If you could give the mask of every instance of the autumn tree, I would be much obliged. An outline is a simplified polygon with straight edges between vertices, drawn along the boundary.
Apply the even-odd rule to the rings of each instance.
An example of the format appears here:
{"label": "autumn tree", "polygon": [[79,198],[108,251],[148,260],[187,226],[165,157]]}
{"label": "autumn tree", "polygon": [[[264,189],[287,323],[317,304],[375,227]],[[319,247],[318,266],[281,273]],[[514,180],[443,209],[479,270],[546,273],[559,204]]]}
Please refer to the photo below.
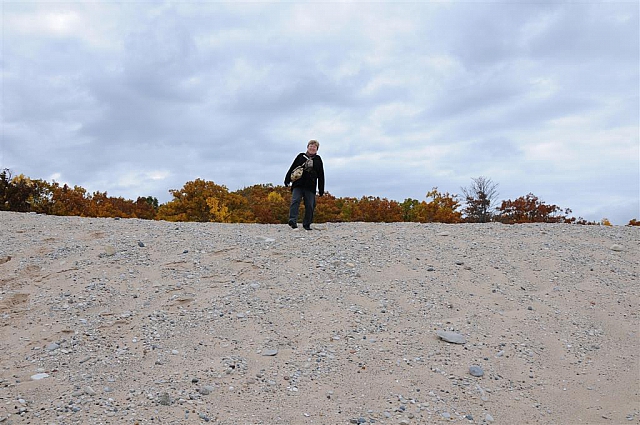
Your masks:
{"label": "autumn tree", "polygon": [[402,209],[400,205],[397,201],[389,200],[387,198],[383,198],[368,196],[370,197],[363,197],[353,204],[351,213],[351,221],[376,222],[395,222],[402,221]]}
{"label": "autumn tree", "polygon": [[498,184],[493,182],[490,178],[481,176],[477,178],[472,178],[472,183],[467,187],[461,188],[465,201],[465,207],[462,211],[466,222],[479,223],[485,223],[491,221],[493,217],[492,207],[498,195],[497,188]]}
{"label": "autumn tree", "polygon": [[498,208],[499,214],[498,218],[501,222],[509,224],[522,223],[534,223],[538,222],[555,223],[571,222],[567,215],[571,213],[571,209],[563,209],[556,205],[548,205],[530,192],[525,196],[519,197],[513,201],[509,200],[503,201],[500,207]]}
{"label": "autumn tree", "polygon": [[461,207],[456,195],[449,194],[448,192],[444,193],[439,192],[435,186],[431,191],[426,194],[426,199],[432,199],[428,202],[423,201],[415,207],[414,217],[417,222],[459,223],[462,221],[462,213],[457,209]]}
{"label": "autumn tree", "polygon": [[356,198],[348,197],[340,197],[335,200],[335,206],[339,211],[339,217],[340,217],[339,221],[344,222],[349,222],[353,221],[352,219],[353,215],[353,211],[358,201]]}
{"label": "autumn tree", "polygon": [[316,198],[316,208],[314,214],[314,221],[318,223],[333,222],[342,222],[341,210],[336,197],[325,191],[324,196]]}
{"label": "autumn tree", "polygon": [[286,223],[288,220],[288,209],[289,205],[288,200],[290,196],[287,188],[283,186],[275,186],[271,184],[260,184],[246,187],[233,193],[235,193],[243,197],[247,202],[247,206],[253,217],[253,221],[260,223]]}
{"label": "autumn tree", "polygon": [[52,196],[51,214],[65,216],[89,216],[89,201],[86,189],[76,185],[72,188],[65,184],[61,186],[56,182],[51,184]]}
{"label": "autumn tree", "polygon": [[402,209],[403,213],[403,222],[415,222],[419,221],[417,215],[420,209],[421,201],[410,198],[406,198],[400,205]]}
{"label": "autumn tree", "polygon": [[173,195],[173,199],[167,203],[159,207],[156,218],[169,221],[188,221],[207,222],[212,221],[227,222],[231,222],[230,204],[233,197],[225,186],[218,185],[211,181],[206,181],[199,178],[194,181],[190,181],[185,184],[182,189],[168,191]]}
{"label": "autumn tree", "polygon": [[154,197],[149,196],[147,197],[138,197],[135,202],[134,209],[134,214],[136,218],[151,220],[155,219],[158,207],[158,199]]}
{"label": "autumn tree", "polygon": [[50,200],[50,190],[49,186],[46,182],[39,180],[33,180],[21,174],[13,178],[10,169],[3,169],[0,173],[0,210],[23,212],[35,211],[36,212],[43,212],[46,208]]}

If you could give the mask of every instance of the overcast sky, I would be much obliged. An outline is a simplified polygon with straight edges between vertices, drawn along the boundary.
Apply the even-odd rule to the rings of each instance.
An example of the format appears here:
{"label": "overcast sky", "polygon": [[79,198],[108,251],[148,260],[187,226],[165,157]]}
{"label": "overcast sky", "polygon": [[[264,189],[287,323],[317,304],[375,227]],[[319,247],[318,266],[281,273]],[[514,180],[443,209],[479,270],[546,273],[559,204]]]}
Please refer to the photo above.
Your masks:
{"label": "overcast sky", "polygon": [[639,6],[637,2],[494,2],[452,1],[397,3],[385,2],[291,2],[282,3],[152,2],[142,1],[2,2],[2,133],[0,167],[32,177],[74,185],[131,199],[151,195],[166,203],[171,198],[168,189],[179,189],[188,181],[200,178],[227,186],[231,191],[255,184],[283,184],[285,173],[296,154],[305,150],[308,139],[318,139],[325,167],[327,192],[340,197],[378,196],[401,201],[407,198],[423,200],[431,188],[458,194],[474,177],[485,176],[498,183],[499,200],[516,198],[531,192],[549,204],[573,209],[572,215],[598,221],[605,217],[620,225],[640,216]]}

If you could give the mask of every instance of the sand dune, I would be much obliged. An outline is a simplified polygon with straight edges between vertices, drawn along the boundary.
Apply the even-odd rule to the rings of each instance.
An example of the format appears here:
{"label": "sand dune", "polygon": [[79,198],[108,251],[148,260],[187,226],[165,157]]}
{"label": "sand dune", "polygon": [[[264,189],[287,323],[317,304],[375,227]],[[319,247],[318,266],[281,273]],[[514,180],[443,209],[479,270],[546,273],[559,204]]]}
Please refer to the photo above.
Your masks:
{"label": "sand dune", "polygon": [[[0,423],[70,424],[115,423],[326,424],[370,423],[387,424],[451,423],[609,424],[640,423],[639,233],[639,228],[565,225],[474,225],[349,223],[317,225],[315,231],[292,230],[286,225],[201,224],[46,216],[0,212]],[[456,334],[464,343],[446,342],[440,335]]]}

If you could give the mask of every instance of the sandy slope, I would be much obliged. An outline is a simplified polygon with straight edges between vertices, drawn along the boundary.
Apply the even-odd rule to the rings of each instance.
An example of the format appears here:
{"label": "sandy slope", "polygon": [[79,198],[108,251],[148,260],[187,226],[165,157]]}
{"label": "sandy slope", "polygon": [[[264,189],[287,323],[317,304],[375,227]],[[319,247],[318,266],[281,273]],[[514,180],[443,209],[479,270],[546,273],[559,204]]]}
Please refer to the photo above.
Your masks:
{"label": "sandy slope", "polygon": [[[326,224],[309,233],[282,225],[234,225],[52,217],[29,214],[0,213],[0,423],[214,423],[229,424],[466,423],[615,424],[640,423],[639,228],[557,225]],[[466,344],[451,344],[438,338],[436,330],[449,330],[465,336]],[[472,377],[469,367],[479,366],[485,375]]]}

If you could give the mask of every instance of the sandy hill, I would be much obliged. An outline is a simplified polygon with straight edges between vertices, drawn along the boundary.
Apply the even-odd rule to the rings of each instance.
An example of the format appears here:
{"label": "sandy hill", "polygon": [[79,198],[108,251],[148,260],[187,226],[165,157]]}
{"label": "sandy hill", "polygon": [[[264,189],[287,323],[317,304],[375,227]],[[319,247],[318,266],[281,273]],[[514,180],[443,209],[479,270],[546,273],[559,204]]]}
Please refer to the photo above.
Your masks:
{"label": "sandy hill", "polygon": [[45,216],[0,212],[0,424],[196,423],[243,424],[405,424],[446,423],[609,424],[640,423],[639,228],[566,225],[481,225],[329,223],[309,232],[278,225],[203,224]]}

